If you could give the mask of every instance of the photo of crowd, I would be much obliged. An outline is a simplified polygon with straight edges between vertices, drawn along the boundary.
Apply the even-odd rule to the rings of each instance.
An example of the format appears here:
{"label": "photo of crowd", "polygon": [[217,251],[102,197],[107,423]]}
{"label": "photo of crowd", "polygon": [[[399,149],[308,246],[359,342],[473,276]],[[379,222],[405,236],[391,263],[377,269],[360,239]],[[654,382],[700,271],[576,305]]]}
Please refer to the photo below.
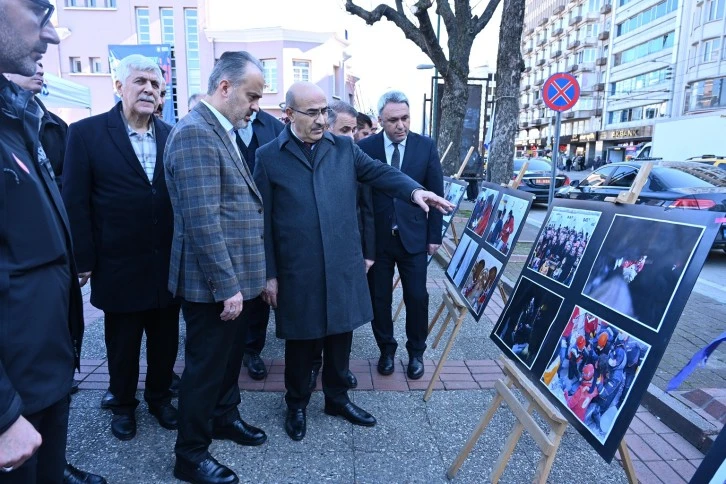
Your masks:
{"label": "photo of crowd", "polygon": [[499,192],[489,188],[482,190],[477,198],[467,227],[471,230],[475,232],[478,236],[482,237],[490,221]]}
{"label": "photo of crowd", "polygon": [[494,332],[498,339],[518,358],[530,369],[536,359],[542,344],[546,337],[548,331],[556,317],[563,301],[561,297],[525,277],[521,277],[509,302]]}
{"label": "photo of crowd", "polygon": [[467,186],[465,182],[456,180],[449,177],[444,177],[444,195],[445,199],[455,205],[457,208],[448,214],[443,214],[442,234],[445,233],[450,223],[452,218],[458,209],[459,205],[465,194]]}
{"label": "photo of crowd", "polygon": [[495,287],[496,280],[502,269],[502,263],[490,254],[485,248],[481,248],[470,271],[468,276],[463,284],[460,288],[460,292],[466,302],[478,320],[491,294]]}
{"label": "photo of crowd", "polygon": [[494,221],[486,239],[487,242],[500,252],[506,255],[511,250],[510,239],[514,237],[525,218],[529,201],[509,195],[503,195],[496,210],[493,215]]}
{"label": "photo of crowd", "polygon": [[456,287],[460,286],[467,273],[467,270],[479,245],[467,234],[464,234],[461,239],[459,244],[456,249],[447,268],[446,273]]}
{"label": "photo of crowd", "polygon": [[555,397],[602,443],[606,441],[629,395],[634,382],[650,350],[650,345],[578,306],[575,306],[558,345],[543,374],[541,380]]}
{"label": "photo of crowd", "polygon": [[678,286],[704,231],[705,227],[630,216],[617,215],[613,221],[596,258],[584,288],[583,294],[613,310],[657,332],[667,312]]}
{"label": "photo of crowd", "polygon": [[555,207],[552,211],[536,243],[531,257],[527,267],[565,286],[570,287],[575,274],[584,255],[601,215],[599,212],[566,208],[562,207]]}

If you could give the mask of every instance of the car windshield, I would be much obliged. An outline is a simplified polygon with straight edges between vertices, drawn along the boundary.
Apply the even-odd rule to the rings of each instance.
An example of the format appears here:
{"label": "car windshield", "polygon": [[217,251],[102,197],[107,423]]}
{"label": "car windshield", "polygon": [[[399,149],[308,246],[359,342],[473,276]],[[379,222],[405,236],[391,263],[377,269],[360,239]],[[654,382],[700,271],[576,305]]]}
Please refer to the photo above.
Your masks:
{"label": "car windshield", "polygon": [[719,187],[726,187],[726,172],[709,165],[702,165],[694,163],[684,163],[658,167],[654,167],[653,173],[663,185],[670,188]]}
{"label": "car windshield", "polygon": [[547,171],[551,170],[551,164],[543,160],[535,159],[514,159],[514,172],[519,171],[526,161],[528,165],[527,171],[538,171],[543,170]]}

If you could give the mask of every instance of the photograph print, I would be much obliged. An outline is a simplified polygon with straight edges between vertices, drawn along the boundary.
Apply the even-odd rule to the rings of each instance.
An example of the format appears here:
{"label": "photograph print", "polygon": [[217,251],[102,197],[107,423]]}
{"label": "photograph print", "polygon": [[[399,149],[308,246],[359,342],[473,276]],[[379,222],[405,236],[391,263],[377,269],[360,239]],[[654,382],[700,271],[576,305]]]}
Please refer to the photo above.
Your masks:
{"label": "photograph print", "polygon": [[569,288],[583,257],[600,218],[600,212],[559,207],[554,207],[551,212],[544,228],[541,232],[533,250],[527,267]]}
{"label": "photograph print", "polygon": [[498,191],[490,188],[484,188],[479,194],[477,198],[468,223],[467,228],[475,232],[478,236],[482,237],[491,219],[499,193]]}
{"label": "photograph print", "polygon": [[508,304],[492,334],[526,366],[531,369],[548,332],[560,309],[563,299],[554,293],[525,277],[521,277]]}
{"label": "photograph print", "polygon": [[461,287],[459,287],[460,294],[471,310],[476,320],[478,321],[491,295],[495,288],[497,277],[501,272],[503,265],[492,255],[484,248],[481,248],[469,273]]}
{"label": "photograph print", "polygon": [[680,282],[704,231],[704,227],[694,225],[623,215],[616,215],[593,264],[583,291],[584,295],[654,331],[658,332]]}
{"label": "photograph print", "polygon": [[546,367],[541,380],[549,390],[588,430],[597,440],[604,444],[611,432],[630,393],[632,387],[650,351],[650,345],[578,306],[575,306],[552,357]]}
{"label": "photograph print", "polygon": [[467,186],[466,182],[452,179],[451,177],[444,177],[444,196],[446,200],[452,203],[456,208],[449,213],[443,216],[442,233],[443,235],[451,222],[452,218],[458,209],[460,203],[466,192]]}
{"label": "photograph print", "polygon": [[478,247],[478,245],[468,234],[464,234],[461,239],[451,259],[446,271],[447,276],[456,287],[459,287],[467,274],[467,270]]}
{"label": "photograph print", "polygon": [[513,240],[515,235],[524,221],[529,203],[528,200],[504,194],[491,217],[494,221],[486,238],[487,242],[504,255],[508,254],[511,249],[510,238]]}

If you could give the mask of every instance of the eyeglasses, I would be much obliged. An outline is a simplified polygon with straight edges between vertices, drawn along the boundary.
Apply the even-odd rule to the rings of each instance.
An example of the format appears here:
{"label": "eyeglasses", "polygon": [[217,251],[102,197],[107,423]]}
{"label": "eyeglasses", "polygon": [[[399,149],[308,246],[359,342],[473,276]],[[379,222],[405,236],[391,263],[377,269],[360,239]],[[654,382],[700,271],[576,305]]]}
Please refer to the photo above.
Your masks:
{"label": "eyeglasses", "polygon": [[298,110],[289,106],[288,107],[293,111],[305,115],[313,119],[317,119],[321,115],[326,118],[329,114],[330,109],[327,106],[323,108],[315,110],[311,109],[312,110],[302,111]]}
{"label": "eyeglasses", "polygon": [[43,28],[48,24],[55,10],[55,6],[52,4],[43,0],[28,0],[37,7],[33,10],[35,10],[37,15],[41,20],[40,27]]}

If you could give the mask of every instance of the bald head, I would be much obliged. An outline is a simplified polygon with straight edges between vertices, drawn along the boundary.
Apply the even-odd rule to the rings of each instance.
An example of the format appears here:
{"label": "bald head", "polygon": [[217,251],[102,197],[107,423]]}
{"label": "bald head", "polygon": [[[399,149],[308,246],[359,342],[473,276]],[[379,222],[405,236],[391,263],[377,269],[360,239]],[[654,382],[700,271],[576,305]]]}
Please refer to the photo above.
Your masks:
{"label": "bald head", "polygon": [[308,82],[295,82],[286,93],[286,114],[290,120],[291,126],[297,136],[303,141],[310,143],[314,143],[321,139],[327,122],[327,116],[328,106],[326,96],[323,90],[315,84]]}

